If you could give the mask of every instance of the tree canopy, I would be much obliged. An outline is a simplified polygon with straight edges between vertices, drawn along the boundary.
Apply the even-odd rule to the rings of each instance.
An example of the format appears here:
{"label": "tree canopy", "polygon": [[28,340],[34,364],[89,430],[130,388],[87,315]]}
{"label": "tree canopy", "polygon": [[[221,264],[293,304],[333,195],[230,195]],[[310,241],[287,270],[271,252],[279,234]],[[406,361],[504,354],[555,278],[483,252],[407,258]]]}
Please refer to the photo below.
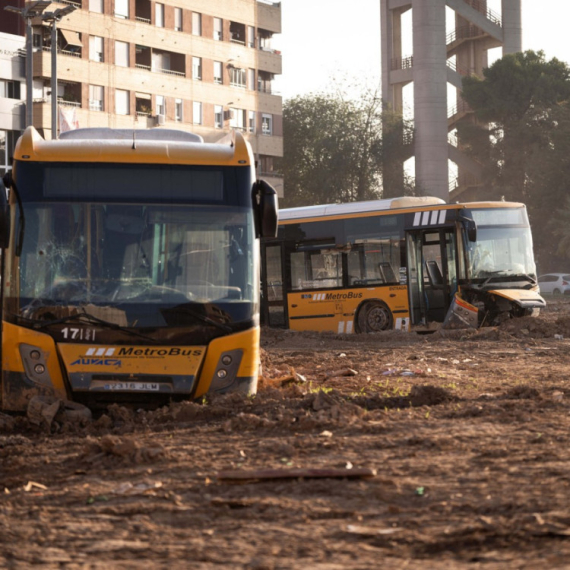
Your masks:
{"label": "tree canopy", "polygon": [[[287,184],[283,203],[286,207],[328,203],[356,201],[380,198],[382,194],[382,175],[387,133],[391,133],[390,143],[392,155],[404,154],[403,134],[406,128],[402,120],[393,115],[383,114],[381,100],[376,92],[366,91],[360,98],[352,99],[341,93],[322,93],[299,96],[286,101],[283,108],[284,134],[284,156],[281,169]],[[402,178],[397,190],[392,182],[389,187],[399,195],[410,192],[410,188]],[[386,124],[383,141],[383,117]]]}
{"label": "tree canopy", "polygon": [[568,191],[570,136],[570,69],[567,64],[556,59],[546,60],[543,52],[526,52],[506,55],[484,71],[484,78],[466,77],[463,81],[463,97],[474,112],[477,122],[466,120],[458,126],[459,141],[464,150],[482,165],[485,185],[492,188],[497,198],[525,202],[529,210],[537,254],[542,270],[561,261],[557,258],[563,251],[557,246],[561,243],[558,237],[553,209],[563,207]]}

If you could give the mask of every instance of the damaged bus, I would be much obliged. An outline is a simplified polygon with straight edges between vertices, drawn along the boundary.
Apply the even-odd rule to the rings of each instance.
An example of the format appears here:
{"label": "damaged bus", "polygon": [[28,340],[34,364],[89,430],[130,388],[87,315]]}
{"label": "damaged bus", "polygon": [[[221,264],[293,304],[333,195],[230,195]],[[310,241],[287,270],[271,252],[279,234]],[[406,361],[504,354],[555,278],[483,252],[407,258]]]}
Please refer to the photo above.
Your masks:
{"label": "damaged bus", "polygon": [[12,176],[5,177],[8,200],[0,209],[0,240],[3,252],[1,402],[4,410],[24,410],[32,395],[48,395],[84,403],[119,401],[161,403],[173,398],[197,398],[208,393],[230,391],[255,393],[259,366],[259,236],[276,236],[277,202],[275,190],[263,181],[256,181],[252,149],[238,131],[223,144],[206,144],[198,135],[172,130],[81,129],[63,133],[59,140],[45,140],[30,126],[17,143]]}
{"label": "damaged bus", "polygon": [[265,324],[297,330],[368,333],[394,329],[430,332],[442,327],[475,327],[496,325],[506,318],[535,314],[546,305],[538,290],[531,231],[525,206],[521,203],[489,202],[448,204],[438,198],[424,197],[404,197],[387,200],[305,207],[280,210],[278,237],[262,241],[262,319]]}

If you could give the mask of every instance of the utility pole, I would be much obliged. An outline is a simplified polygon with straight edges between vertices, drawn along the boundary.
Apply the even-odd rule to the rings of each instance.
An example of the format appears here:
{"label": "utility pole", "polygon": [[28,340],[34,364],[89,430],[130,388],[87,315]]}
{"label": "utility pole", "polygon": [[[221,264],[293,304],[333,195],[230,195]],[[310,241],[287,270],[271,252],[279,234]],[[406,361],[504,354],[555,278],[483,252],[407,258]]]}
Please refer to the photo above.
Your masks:
{"label": "utility pole", "polygon": [[58,139],[57,120],[57,94],[58,90],[57,81],[57,22],[74,11],[76,7],[72,5],[68,5],[63,8],[59,8],[51,12],[45,12],[41,14],[41,19],[51,24],[51,117],[52,139]]}
{"label": "utility pole", "polygon": [[33,54],[32,19],[41,15],[46,8],[52,3],[48,0],[40,0],[26,4],[25,8],[20,8],[13,6],[6,6],[4,10],[20,14],[26,21],[26,127],[32,126],[33,122]]}

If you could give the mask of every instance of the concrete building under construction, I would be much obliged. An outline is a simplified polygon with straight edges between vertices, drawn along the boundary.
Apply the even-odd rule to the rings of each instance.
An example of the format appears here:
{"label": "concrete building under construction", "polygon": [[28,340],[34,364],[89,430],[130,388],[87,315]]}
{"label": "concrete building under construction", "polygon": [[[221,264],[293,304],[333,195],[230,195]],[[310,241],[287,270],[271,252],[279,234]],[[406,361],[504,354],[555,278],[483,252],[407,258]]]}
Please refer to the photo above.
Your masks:
{"label": "concrete building under construction", "polygon": [[[502,0],[499,13],[490,9],[486,0],[381,0],[382,72],[382,92],[384,102],[397,112],[403,112],[403,88],[413,82],[414,141],[410,154],[415,157],[416,188],[424,195],[432,195],[447,200],[469,195],[469,189],[478,185],[480,166],[463,154],[457,144],[457,138],[452,136],[458,121],[471,112],[460,96],[462,77],[471,74],[482,76],[482,71],[488,64],[488,49],[501,47],[503,55],[522,51],[521,0]],[[412,9],[412,23],[413,53],[403,53],[403,15]],[[459,90],[457,101],[448,101],[448,84]],[[449,181],[449,160],[456,164],[458,175]],[[454,10],[454,26],[450,27],[446,19],[449,9]]]}

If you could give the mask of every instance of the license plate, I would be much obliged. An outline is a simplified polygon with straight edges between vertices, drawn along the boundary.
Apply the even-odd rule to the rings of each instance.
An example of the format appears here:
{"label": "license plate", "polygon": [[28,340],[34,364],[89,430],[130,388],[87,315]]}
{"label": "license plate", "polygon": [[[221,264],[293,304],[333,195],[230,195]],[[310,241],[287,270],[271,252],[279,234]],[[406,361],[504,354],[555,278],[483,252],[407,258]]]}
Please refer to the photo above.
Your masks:
{"label": "license plate", "polygon": [[91,386],[105,389],[103,390],[114,391],[159,391],[159,383],[130,382],[100,382],[95,386]]}

